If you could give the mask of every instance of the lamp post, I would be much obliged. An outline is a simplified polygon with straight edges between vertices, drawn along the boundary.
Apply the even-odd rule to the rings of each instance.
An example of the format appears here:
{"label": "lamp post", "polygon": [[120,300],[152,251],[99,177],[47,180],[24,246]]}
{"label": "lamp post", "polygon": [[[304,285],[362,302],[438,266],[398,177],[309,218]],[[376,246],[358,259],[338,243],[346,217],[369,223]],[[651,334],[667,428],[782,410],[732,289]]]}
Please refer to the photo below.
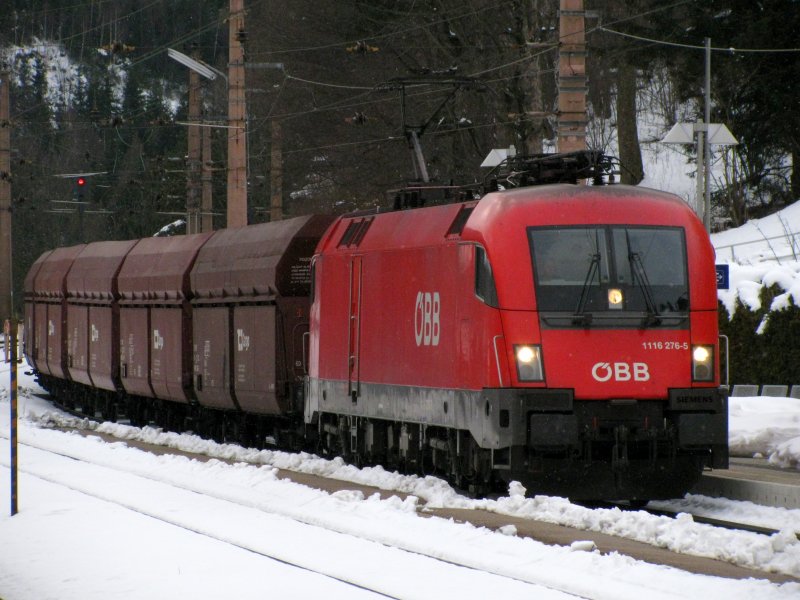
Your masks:
{"label": "lamp post", "polygon": [[708,123],[700,121],[695,123],[680,122],[675,124],[665,137],[661,141],[667,144],[692,144],[696,146],[697,156],[697,181],[696,194],[697,212],[702,216],[707,232],[711,231],[710,214],[710,149],[712,145],[737,145],[738,141],[723,123]]}
{"label": "lamp post", "polygon": [[189,68],[189,103],[188,158],[189,176],[187,181],[186,224],[186,233],[191,234],[206,230],[210,220],[200,216],[211,212],[210,199],[210,194],[202,193],[202,211],[201,208],[201,185],[205,188],[205,182],[201,183],[202,145],[201,136],[207,137],[209,132],[202,132],[199,122],[201,117],[200,102],[200,76],[213,81],[220,75],[227,81],[227,77],[222,73],[198,59],[190,57],[173,49],[168,49],[168,56],[177,62]]}
{"label": "lamp post", "polygon": [[667,144],[696,144],[697,158],[697,194],[696,201],[698,213],[702,209],[702,217],[706,230],[710,233],[711,229],[710,178],[711,145],[737,145],[738,141],[723,123],[710,123],[711,47],[711,38],[705,38],[705,50],[704,113],[705,117],[704,121],[693,123],[677,122],[661,141]]}

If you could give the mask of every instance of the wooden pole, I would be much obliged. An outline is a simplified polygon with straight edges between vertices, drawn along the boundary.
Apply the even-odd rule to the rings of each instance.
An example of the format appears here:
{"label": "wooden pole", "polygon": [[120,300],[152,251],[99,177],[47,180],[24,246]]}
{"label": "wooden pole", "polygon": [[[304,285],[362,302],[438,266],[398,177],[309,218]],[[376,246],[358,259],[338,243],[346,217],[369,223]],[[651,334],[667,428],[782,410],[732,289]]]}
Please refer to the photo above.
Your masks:
{"label": "wooden pole", "polygon": [[187,214],[186,233],[191,234],[199,232],[200,193],[201,149],[201,128],[199,124],[201,114],[200,85],[200,75],[193,69],[189,69],[189,104],[188,119],[191,124],[188,129],[187,176],[187,195],[186,210]]}
{"label": "wooden pole", "polygon": [[213,185],[211,146],[211,140],[212,132],[210,128],[201,128],[202,144],[202,196],[201,223],[200,232],[206,232],[213,231]]}
{"label": "wooden pole", "polygon": [[11,178],[10,165],[10,73],[4,69],[0,74],[0,318],[4,323],[10,343],[10,441],[11,503],[10,513],[13,517],[18,511],[17,482],[17,324],[13,316],[12,228]]}
{"label": "wooden pole", "polygon": [[244,0],[230,0],[229,35],[229,69],[228,114],[229,125],[228,134],[227,218],[227,228],[247,226],[247,172],[246,163],[247,155],[244,54],[243,41],[246,35],[244,24]]}
{"label": "wooden pole", "polygon": [[0,74],[0,321],[11,318],[13,314],[12,232],[11,172],[10,155],[10,137],[11,132],[10,113],[10,72],[3,70]]}
{"label": "wooden pole", "polygon": [[558,90],[557,147],[559,152],[570,152],[586,149],[586,96],[587,92],[586,71],[585,20],[584,4],[583,0],[560,0],[559,31],[559,67]]}

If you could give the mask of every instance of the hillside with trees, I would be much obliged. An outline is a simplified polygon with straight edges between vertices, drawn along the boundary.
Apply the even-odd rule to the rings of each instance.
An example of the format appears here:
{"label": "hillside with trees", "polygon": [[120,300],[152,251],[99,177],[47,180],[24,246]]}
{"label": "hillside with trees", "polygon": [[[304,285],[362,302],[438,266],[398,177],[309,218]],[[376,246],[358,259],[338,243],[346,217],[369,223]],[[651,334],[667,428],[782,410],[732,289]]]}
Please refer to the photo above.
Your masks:
{"label": "hillside with trees", "polygon": [[[386,202],[386,191],[415,176],[406,134],[411,128],[419,133],[431,177],[442,182],[472,183],[482,176],[477,167],[491,148],[515,146],[520,153],[554,150],[559,3],[555,0],[424,0],[409,2],[379,0],[246,0],[246,28],[240,35],[246,50],[247,80],[249,222],[268,220],[273,124],[282,131],[283,205],[286,216],[318,212],[342,212]],[[187,69],[167,57],[168,47],[191,54],[224,72],[228,58],[228,5],[224,0],[6,0],[0,15],[0,57],[11,71],[12,170],[16,290],[30,264],[44,249],[87,241],[151,236],[184,209],[186,195]],[[800,6],[797,1],[685,0],[666,4],[648,0],[609,3],[586,1],[588,58],[589,144],[621,158],[623,181],[638,183],[644,174],[639,143],[655,142],[656,134],[636,128],[643,116],[659,114],[666,130],[676,121],[702,119],[703,39],[710,36],[713,47],[712,121],[725,122],[741,143],[716,155],[718,176],[712,186],[717,223],[736,225],[800,199],[800,175],[791,169],[800,158],[800,102],[794,87],[800,76],[796,31],[800,30]],[[218,128],[212,138],[215,225],[224,227],[226,130]],[[225,126],[226,92],[222,78],[205,84],[204,120]],[[63,212],[78,193],[69,174],[92,173],[82,194],[86,210]],[[695,161],[687,147],[687,164]]]}

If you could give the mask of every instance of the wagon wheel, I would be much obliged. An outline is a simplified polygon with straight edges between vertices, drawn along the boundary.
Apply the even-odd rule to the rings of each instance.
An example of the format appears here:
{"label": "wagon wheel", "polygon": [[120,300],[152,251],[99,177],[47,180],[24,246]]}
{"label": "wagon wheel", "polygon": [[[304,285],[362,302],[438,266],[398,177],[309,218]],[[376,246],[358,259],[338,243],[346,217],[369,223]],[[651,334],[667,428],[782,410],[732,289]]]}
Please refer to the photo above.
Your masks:
{"label": "wagon wheel", "polygon": [[83,397],[82,402],[81,410],[82,414],[88,418],[93,419],[95,416],[95,400],[87,395]]}
{"label": "wagon wheel", "polygon": [[108,399],[104,404],[101,410],[101,415],[104,421],[115,422],[118,416],[117,404],[114,399]]}

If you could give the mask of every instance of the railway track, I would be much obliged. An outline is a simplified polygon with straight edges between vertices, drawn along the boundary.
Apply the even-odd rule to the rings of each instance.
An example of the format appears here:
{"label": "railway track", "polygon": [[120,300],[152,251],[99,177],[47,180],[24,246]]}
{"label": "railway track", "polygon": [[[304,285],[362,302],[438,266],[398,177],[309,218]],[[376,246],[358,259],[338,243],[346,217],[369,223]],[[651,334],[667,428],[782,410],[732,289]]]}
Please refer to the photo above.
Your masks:
{"label": "railway track", "polygon": [[[725,529],[755,533],[770,536],[779,533],[780,530],[761,526],[715,518],[689,512],[692,516],[693,522],[705,524]],[[682,511],[675,511],[663,509],[649,508],[645,508],[647,513],[657,516],[664,516],[672,518],[677,518]],[[795,532],[796,539],[800,540],[800,532]]]}
{"label": "railway track", "polygon": [[[622,588],[627,598],[643,592],[622,573],[613,574],[613,586],[591,585],[581,578],[563,577],[567,567],[552,563],[552,559],[529,554],[530,549],[510,555],[493,550],[491,534],[481,529],[467,535],[487,535],[486,557],[498,557],[491,566],[474,563],[448,540],[453,531],[444,534],[434,551],[416,546],[413,540],[455,527],[448,519],[416,519],[418,527],[431,529],[422,534],[423,529],[411,530],[400,539],[391,539],[381,532],[381,523],[360,508],[370,503],[358,503],[358,521],[364,522],[365,529],[356,532],[338,517],[329,522],[321,518],[313,499],[293,497],[289,509],[271,503],[273,488],[265,494],[256,481],[240,493],[226,485],[215,487],[225,493],[213,492],[189,467],[200,463],[177,457],[143,454],[144,464],[134,461],[120,469],[119,461],[107,458],[117,451],[136,452],[120,445],[68,441],[60,432],[44,432],[33,441],[23,439],[23,472],[180,528],[281,563],[327,577],[340,584],[352,587],[354,597],[361,597],[361,592],[373,593],[374,597],[407,598],[447,597],[454,589],[469,590],[458,597],[486,597],[474,593],[480,586],[469,583],[475,579],[480,580],[485,591],[487,576],[491,579],[493,592],[499,597],[588,598],[599,600],[618,598]],[[264,532],[264,541],[293,539],[304,541],[293,548],[274,547],[240,540],[241,534],[225,525],[237,520],[226,515],[244,510],[249,529]],[[359,552],[392,554],[392,558],[378,559],[381,564],[392,564],[393,575],[386,581],[386,572],[363,573],[354,545],[362,548]],[[119,486],[122,490],[136,488],[138,498],[149,498],[150,503],[115,494],[115,479],[122,476],[136,478],[136,483]],[[327,551],[325,564],[310,562],[302,549],[306,541]],[[648,589],[648,598],[680,598],[680,585],[669,584],[669,591]],[[427,581],[435,580],[440,589],[421,591],[409,589],[408,582],[421,578]],[[182,464],[188,471],[179,477],[174,476],[174,466],[162,471],[151,466],[163,461]],[[47,453],[59,459],[60,463],[41,468],[31,453]],[[175,506],[164,505],[162,498],[176,494]],[[93,470],[93,477],[76,474],[77,468]],[[602,559],[596,551],[585,558],[592,562]],[[463,541],[463,530],[455,535],[459,546]],[[188,518],[185,514],[203,515],[200,520]],[[533,574],[525,565],[534,564]],[[659,578],[664,576],[663,569],[658,568]],[[343,564],[356,571],[342,570]],[[199,511],[195,503],[202,503],[203,509]],[[238,470],[224,467],[221,472]]]}
{"label": "railway track", "polygon": [[[694,522],[734,531],[741,531],[770,536],[779,533],[781,530],[768,527],[711,517],[688,510],[673,510],[665,508],[658,508],[647,506],[643,507],[633,506],[625,502],[616,503],[610,502],[608,503],[594,503],[580,504],[589,508],[617,508],[627,511],[643,511],[654,516],[661,516],[676,519],[682,514],[689,514]],[[795,532],[797,539],[800,540],[800,532]]]}
{"label": "railway track", "polygon": [[[77,452],[60,451],[49,444],[23,442],[20,447],[53,455],[71,463],[77,463],[106,472],[98,481],[113,477],[109,470],[142,480],[137,487],[154,489],[152,497],[158,497],[157,489],[165,486],[190,496],[194,495],[220,503],[219,511],[241,510],[261,512],[274,522],[277,517],[287,527],[312,528],[326,538],[332,554],[336,554],[336,536],[345,536],[351,552],[354,536],[357,545],[370,546],[368,552],[398,553],[403,556],[392,561],[400,571],[407,570],[405,581],[412,581],[415,572],[433,571],[441,580],[442,590],[432,592],[435,597],[445,594],[448,583],[462,587],[473,577],[493,579],[492,589],[504,590],[512,597],[520,597],[521,592],[532,594],[547,592],[549,598],[607,598],[607,595],[588,596],[544,582],[540,582],[512,573],[513,569],[486,569],[445,553],[435,556],[407,541],[393,540],[369,535],[367,529],[356,535],[351,528],[338,526],[335,519],[327,519],[302,508],[287,508],[268,502],[242,498],[232,494],[215,493],[201,484],[171,481],[160,475],[133,467],[121,469],[118,464],[110,465],[107,461],[94,459]],[[69,476],[73,471],[69,468],[57,471],[23,467],[22,472],[46,481],[96,498],[174,526],[296,568],[319,574],[356,589],[373,593],[380,598],[400,598],[429,597],[396,586],[404,577],[392,577],[388,586],[384,578],[361,573],[358,564],[353,565],[356,572],[342,576],[339,560],[330,568],[304,558],[301,554],[235,541],[236,536],[229,531],[216,531],[214,524],[205,519],[200,524],[177,513],[118,497],[108,485],[79,483]],[[295,539],[307,539],[308,531],[298,531]]]}
{"label": "railway track", "polygon": [[[582,544],[582,540],[595,540],[598,551],[602,553],[620,553],[655,564],[662,564],[697,573],[733,578],[766,578],[777,583],[798,580],[792,576],[756,570],[746,562],[726,562],[729,558],[718,560],[684,553],[683,549],[659,542],[657,547],[634,536],[629,538],[613,531],[615,527],[593,529],[567,522],[539,521],[538,517],[521,517],[505,514],[500,511],[434,509],[426,507],[423,500],[417,511],[424,516],[436,516],[497,530],[512,522],[516,524],[518,535],[547,543],[570,547],[572,543]],[[351,481],[348,476],[331,478],[327,475],[315,476],[289,466],[290,471],[284,471],[278,476],[333,494],[346,490],[361,490],[365,497],[378,493],[385,499],[393,495],[404,496],[400,489],[419,496],[418,492],[409,490],[404,483],[380,491],[369,483]],[[759,533],[767,539],[778,530],[694,515],[693,521],[721,528]],[[170,441],[167,446],[153,446],[147,442],[141,443],[125,437],[126,443],[143,446],[146,451],[162,454],[181,453],[182,437],[166,434]],[[681,508],[679,511],[651,510],[649,514],[675,519],[679,513],[692,513]],[[222,453],[236,456],[231,462],[240,462],[243,456],[257,451],[238,451],[223,447]],[[93,433],[96,426],[75,422],[71,426]],[[79,419],[89,419],[79,410],[64,410]],[[193,450],[183,447],[190,458],[204,458]],[[264,466],[263,458],[258,454],[252,464]],[[549,529],[550,523],[560,531],[555,535]],[[212,450],[207,456],[217,458],[221,455]],[[40,396],[52,403],[50,395]],[[58,419],[49,425],[59,426]]]}
{"label": "railway track", "polygon": [[[615,507],[625,510],[642,510],[655,516],[663,516],[675,519],[680,514],[690,514],[695,522],[730,530],[743,531],[765,535],[772,535],[778,533],[778,529],[751,524],[710,517],[687,510],[672,510],[665,508],[655,508],[632,506],[627,503],[594,503],[584,505],[591,508],[611,508]],[[48,400],[65,412],[81,419],[88,419],[98,423],[95,415],[90,416],[83,413],[79,410],[66,407],[57,402],[50,395],[41,395],[42,398]],[[800,541],[800,530],[795,534]],[[457,490],[466,494],[465,490]]]}
{"label": "railway track", "polygon": [[[798,580],[789,576],[753,570],[745,563],[730,564],[709,558],[704,558],[670,550],[670,546],[654,547],[645,542],[618,536],[612,532],[608,535],[600,530],[573,529],[566,522],[560,526],[538,521],[537,517],[517,517],[513,515],[504,515],[501,511],[432,509],[421,503],[417,512],[424,516],[435,516],[497,530],[511,523],[516,524],[518,535],[551,544],[568,547],[574,543],[581,544],[580,540],[596,540],[596,547],[602,553],[621,553],[656,564],[663,564],[693,572],[732,578],[767,578],[776,583]],[[415,494],[403,484],[398,487],[379,490],[366,483],[358,484],[343,477],[323,475],[318,476],[289,467],[291,471],[281,471],[278,477],[292,480],[318,490],[324,490],[332,494],[349,490],[361,490],[364,498],[379,493],[384,499],[394,495],[405,497],[402,492],[396,491],[404,488],[411,494]],[[153,446],[149,441],[142,442],[127,437],[122,438],[129,444],[155,454],[185,454],[191,458],[210,459],[223,455],[230,457],[227,462],[247,462],[242,457],[252,451],[236,452],[234,446],[220,448],[220,454],[213,450],[206,455],[198,455],[196,451],[184,445],[183,438],[165,434],[169,440],[168,446]],[[714,522],[708,520],[710,525],[755,532],[768,536],[775,530],[755,528],[746,524]],[[76,422],[71,425],[90,435],[96,435],[95,426]],[[253,456],[252,464],[262,467],[265,463],[262,454]],[[110,442],[117,441],[107,433],[100,435]],[[86,417],[78,411],[70,411],[73,416]],[[673,516],[677,514],[664,511],[663,516]],[[551,533],[553,526],[561,531],[556,534]],[[58,426],[59,420],[48,424]],[[291,514],[286,514],[290,518],[296,518]],[[401,544],[400,548],[409,549]],[[140,430],[133,428],[133,433]]]}
{"label": "railway track", "polygon": [[[379,597],[400,600],[399,596],[391,595],[349,579],[304,565],[297,561],[288,560],[279,556],[275,553],[267,552],[248,544],[235,542],[178,518],[170,518],[157,511],[150,510],[130,502],[126,502],[107,494],[90,489],[83,485],[78,485],[73,482],[64,481],[63,478],[24,468],[22,472],[52,484],[60,486],[92,497],[102,501],[112,503],[122,508],[181,529],[194,533],[213,540],[263,557],[291,567],[318,574],[344,584],[354,589],[370,592]],[[64,458],[97,466],[97,463],[65,453],[42,448],[32,444],[22,444],[22,446],[39,449]],[[172,486],[187,491],[193,491],[181,486]],[[136,475],[153,481],[157,479]]]}

